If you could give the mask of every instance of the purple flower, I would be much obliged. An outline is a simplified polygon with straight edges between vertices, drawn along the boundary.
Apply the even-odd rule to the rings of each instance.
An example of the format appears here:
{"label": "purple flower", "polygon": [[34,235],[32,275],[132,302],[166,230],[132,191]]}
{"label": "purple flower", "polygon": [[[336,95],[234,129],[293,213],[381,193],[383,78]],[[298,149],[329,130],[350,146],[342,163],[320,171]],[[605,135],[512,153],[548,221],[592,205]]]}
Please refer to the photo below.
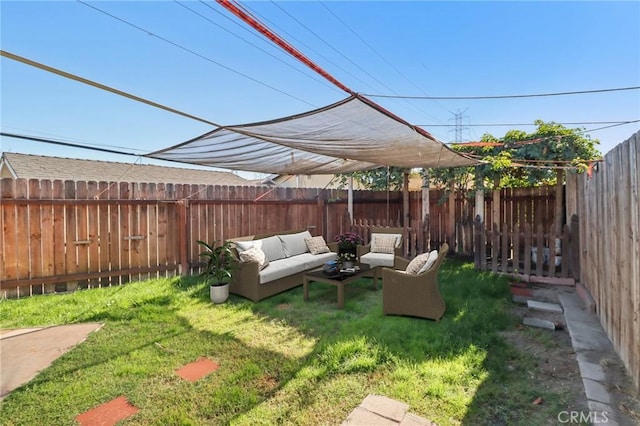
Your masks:
{"label": "purple flower", "polygon": [[356,246],[364,243],[363,239],[357,234],[353,232],[346,232],[338,235],[333,239],[339,244],[339,248],[344,250],[349,249],[355,249]]}

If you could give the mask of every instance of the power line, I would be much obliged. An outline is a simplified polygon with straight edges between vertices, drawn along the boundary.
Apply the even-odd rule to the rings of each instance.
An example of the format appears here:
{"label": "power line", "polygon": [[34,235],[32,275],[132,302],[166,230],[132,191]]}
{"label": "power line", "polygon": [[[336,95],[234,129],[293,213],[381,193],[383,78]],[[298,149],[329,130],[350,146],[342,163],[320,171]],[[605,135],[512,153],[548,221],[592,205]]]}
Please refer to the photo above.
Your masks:
{"label": "power line", "polygon": [[[378,57],[389,66],[397,73],[417,89],[423,92],[420,88],[403,73],[375,49],[350,26],[327,6],[323,1],[318,2],[337,20]],[[390,91],[397,95],[397,93],[386,85],[363,69],[358,64],[354,64],[372,78]],[[420,113],[426,116],[434,118],[434,117],[407,101],[406,103]],[[450,112],[437,102],[435,103],[446,111]],[[346,59],[353,63],[349,58]],[[338,52],[343,56],[340,52]]]}
{"label": "power line", "polygon": [[102,84],[58,69],[51,67],[3,50],[0,50],[0,55],[17,61],[55,74],[76,81],[119,95],[148,105],[192,119],[198,121],[218,127],[220,127],[220,125],[209,120],[168,107],[157,103]]}
{"label": "power line", "polygon": [[[633,123],[639,120],[620,120],[618,121],[598,121],[576,122],[554,122],[555,124],[566,125],[581,125],[604,124],[624,124]],[[488,127],[495,126],[493,127],[506,126],[536,126],[536,123],[483,123],[479,124],[465,124],[465,126],[470,127],[480,127],[484,126]],[[431,127],[448,127],[452,125],[448,124],[417,124],[418,126]]]}
{"label": "power line", "polygon": [[352,90],[339,81],[285,40],[260,22],[244,7],[233,0],[216,0],[219,4],[244,21],[292,56],[310,68],[333,84],[347,93],[354,94]]}
{"label": "power line", "polygon": [[640,86],[633,86],[629,87],[591,90],[578,91],[533,94],[503,95],[471,96],[419,96],[372,94],[362,94],[369,97],[394,98],[415,99],[427,99],[431,100],[435,99],[442,100],[470,100],[493,99],[527,98],[532,97],[541,97],[558,96],[584,94],[598,93],[602,93],[620,91],[639,90]]}
{"label": "power line", "polygon": [[93,5],[81,0],[75,0],[78,2],[103,14],[145,33],[145,34],[156,38],[162,41],[216,65],[240,76],[292,98],[310,106],[314,107],[316,106],[296,96],[286,92],[248,75],[216,61],[179,44],[154,33],[152,31],[145,29],[126,20],[103,10]]}
{"label": "power line", "polygon": [[376,110],[401,123],[411,128],[423,136],[429,139],[436,140],[429,132],[419,127],[412,125],[405,120],[373,101],[356,93],[342,83],[297,49],[290,43],[274,32],[265,24],[261,22],[235,0],[215,0],[220,4],[236,16],[252,27],[292,56],[338,87]]}
{"label": "power line", "polygon": [[558,140],[566,138],[571,138],[581,134],[587,134],[587,133],[605,129],[633,123],[640,122],[640,118],[639,120],[634,120],[597,128],[593,129],[586,129],[572,134],[560,135],[553,135],[540,137],[531,139],[512,141],[478,142],[473,142],[451,143],[449,145],[465,146],[472,147],[487,147],[506,146],[510,147],[524,145],[534,144],[544,142],[551,140]]}
{"label": "power line", "polygon": [[[328,88],[335,90],[337,89],[333,86],[328,84],[324,81],[285,61],[281,58],[246,39],[219,24],[196,10],[177,0],[174,0],[175,3],[184,8],[215,26],[266,54],[297,72],[318,82]],[[248,32],[254,36],[256,36],[255,34],[248,30],[226,16],[221,14],[224,17]],[[205,3],[206,6],[218,13],[220,12]],[[262,39],[258,37],[258,39],[262,41]]]}
{"label": "power line", "polygon": [[623,123],[614,124],[598,128],[587,130],[586,129],[583,133],[591,132],[605,129],[619,126],[628,124],[640,122],[640,120],[631,120],[633,121],[621,122]]}
{"label": "power line", "polygon": [[90,146],[50,139],[32,136],[22,135],[12,133],[0,132],[0,136],[33,141],[38,142],[52,144],[62,146],[85,149],[108,153],[115,154],[133,156],[140,157],[140,154],[98,147],[94,146]]}

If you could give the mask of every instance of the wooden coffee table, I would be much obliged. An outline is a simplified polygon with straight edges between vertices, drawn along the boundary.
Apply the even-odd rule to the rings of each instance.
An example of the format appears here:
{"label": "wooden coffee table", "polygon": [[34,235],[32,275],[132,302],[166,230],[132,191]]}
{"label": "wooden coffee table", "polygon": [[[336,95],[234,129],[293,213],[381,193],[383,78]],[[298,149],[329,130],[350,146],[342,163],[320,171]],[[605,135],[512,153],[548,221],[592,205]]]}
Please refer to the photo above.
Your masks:
{"label": "wooden coffee table", "polygon": [[[304,274],[303,278],[304,300],[308,302],[309,284],[311,282],[317,282],[334,285],[337,287],[337,300],[338,308],[343,309],[344,305],[344,290],[345,286],[361,278],[365,273],[370,271],[369,265],[364,264],[360,266],[359,270],[353,273],[341,273],[330,275],[325,273],[322,268],[310,271]],[[374,289],[377,289],[377,284],[376,280],[373,280]]]}

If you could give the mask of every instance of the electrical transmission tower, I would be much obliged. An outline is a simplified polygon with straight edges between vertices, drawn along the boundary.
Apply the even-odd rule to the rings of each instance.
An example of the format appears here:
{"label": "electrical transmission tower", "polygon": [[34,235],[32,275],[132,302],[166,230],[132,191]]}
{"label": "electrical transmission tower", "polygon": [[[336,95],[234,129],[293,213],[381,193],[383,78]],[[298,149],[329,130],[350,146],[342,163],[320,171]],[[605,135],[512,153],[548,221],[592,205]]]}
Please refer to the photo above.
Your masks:
{"label": "electrical transmission tower", "polygon": [[453,120],[455,124],[453,129],[449,130],[449,133],[454,132],[454,138],[453,142],[458,143],[463,142],[463,132],[465,131],[467,132],[467,136],[466,140],[469,140],[468,133],[470,127],[463,126],[463,120],[467,119],[468,121],[469,116],[464,115],[468,108],[462,111],[458,109],[456,112],[452,112],[454,118],[449,120],[450,123]]}

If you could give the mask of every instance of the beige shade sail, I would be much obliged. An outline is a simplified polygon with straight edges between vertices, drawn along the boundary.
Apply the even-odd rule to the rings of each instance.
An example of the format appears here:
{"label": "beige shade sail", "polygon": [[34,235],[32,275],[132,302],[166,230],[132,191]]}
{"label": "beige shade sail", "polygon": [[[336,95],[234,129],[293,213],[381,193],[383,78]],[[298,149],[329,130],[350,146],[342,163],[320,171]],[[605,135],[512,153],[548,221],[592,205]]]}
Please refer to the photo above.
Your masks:
{"label": "beige shade sail", "polygon": [[424,130],[409,124],[365,98],[356,94],[329,106],[297,115],[265,122],[219,127],[210,132],[181,144],[145,155],[151,158],[246,171],[280,174],[333,174],[372,169],[384,166],[393,166],[405,168],[435,168],[479,165],[478,161],[455,152]]}

